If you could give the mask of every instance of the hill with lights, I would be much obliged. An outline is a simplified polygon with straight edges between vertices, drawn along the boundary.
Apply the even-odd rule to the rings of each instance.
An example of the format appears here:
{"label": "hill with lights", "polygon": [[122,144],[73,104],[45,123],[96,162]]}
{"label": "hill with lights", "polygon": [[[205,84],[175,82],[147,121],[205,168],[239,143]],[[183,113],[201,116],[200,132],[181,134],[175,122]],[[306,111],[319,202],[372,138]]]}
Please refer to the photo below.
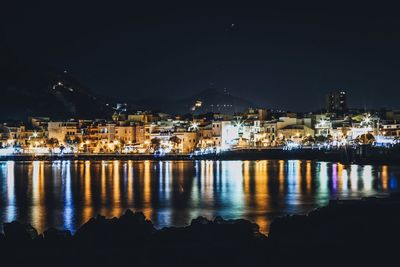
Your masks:
{"label": "hill with lights", "polygon": [[107,102],[112,100],[94,94],[68,73],[66,71],[60,72],[48,69],[36,68],[24,66],[23,67],[10,64],[4,65],[0,67],[0,90],[1,94],[0,117],[1,120],[22,120],[30,116],[49,116],[53,118],[69,118],[73,117],[90,118],[103,117],[112,114],[112,103]]}

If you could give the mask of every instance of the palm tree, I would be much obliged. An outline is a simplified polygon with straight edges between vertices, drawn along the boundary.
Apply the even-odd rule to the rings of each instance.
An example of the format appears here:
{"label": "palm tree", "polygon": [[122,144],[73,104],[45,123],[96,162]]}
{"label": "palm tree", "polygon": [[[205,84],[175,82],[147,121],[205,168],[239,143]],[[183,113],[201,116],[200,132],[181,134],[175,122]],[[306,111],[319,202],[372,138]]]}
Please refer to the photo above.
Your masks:
{"label": "palm tree", "polygon": [[364,144],[364,145],[368,144],[372,144],[375,140],[374,136],[372,134],[368,133],[364,134],[363,134],[357,137],[356,140],[359,144]]}
{"label": "palm tree", "polygon": [[51,138],[47,140],[47,143],[52,149],[58,145],[59,143],[58,139],[54,138]]}
{"label": "palm tree", "polygon": [[315,138],[316,143],[317,142],[323,143],[326,142],[331,142],[332,140],[332,136],[330,135],[325,136],[321,135],[317,136]]}
{"label": "palm tree", "polygon": [[305,137],[304,137],[302,141],[302,144],[306,145],[309,144],[315,143],[315,139],[310,135]]}
{"label": "palm tree", "polygon": [[76,136],[73,141],[73,145],[74,143],[76,145],[81,143],[81,141],[80,137]]}
{"label": "palm tree", "polygon": [[179,144],[181,143],[181,139],[174,135],[175,136],[171,136],[169,140],[173,145],[173,149],[176,149]]}

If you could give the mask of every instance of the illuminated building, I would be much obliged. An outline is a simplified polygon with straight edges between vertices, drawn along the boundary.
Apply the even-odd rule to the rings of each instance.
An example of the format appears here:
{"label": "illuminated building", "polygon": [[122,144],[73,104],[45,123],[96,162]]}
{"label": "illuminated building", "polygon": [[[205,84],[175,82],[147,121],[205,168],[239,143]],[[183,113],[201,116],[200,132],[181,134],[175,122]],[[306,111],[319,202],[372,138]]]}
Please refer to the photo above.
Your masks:
{"label": "illuminated building", "polygon": [[136,133],[134,124],[133,126],[128,125],[130,126],[115,126],[115,140],[117,140],[123,144],[131,144],[135,143],[135,133]]}
{"label": "illuminated building", "polygon": [[201,148],[207,148],[212,147],[214,146],[213,141],[213,137],[212,124],[210,123],[205,125],[200,125],[198,128],[198,147]]}
{"label": "illuminated building", "polygon": [[220,147],[222,149],[230,149],[237,141],[239,137],[239,127],[241,126],[236,125],[231,121],[216,121],[212,122],[212,129],[214,146],[216,147]]}
{"label": "illuminated building", "polygon": [[57,122],[48,122],[48,138],[51,139],[57,139],[60,144],[64,144],[75,139],[77,135],[78,131],[78,122],[74,121],[68,121],[64,122],[61,121]]}
{"label": "illuminated building", "polygon": [[315,135],[318,136],[322,136],[326,137],[329,135],[331,135],[332,128],[332,124],[329,119],[330,118],[321,118],[321,119],[315,126]]}
{"label": "illuminated building", "polygon": [[138,111],[137,113],[133,114],[129,114],[127,119],[129,122],[133,122],[146,123],[153,122],[154,120],[155,119],[153,114],[148,114],[150,113]]}
{"label": "illuminated building", "polygon": [[295,125],[289,125],[285,127],[278,130],[278,135],[280,139],[286,140],[290,140],[297,143],[301,143],[304,138],[310,136],[314,136],[314,130],[310,128],[305,125],[301,125],[297,124]]}
{"label": "illuminated building", "polygon": [[97,145],[96,152],[109,152],[114,150],[114,147],[113,143],[115,139],[115,129],[116,125],[113,123],[108,123],[104,124],[99,124],[98,127],[98,143]]}
{"label": "illuminated building", "polygon": [[348,109],[347,105],[347,101],[346,92],[342,91],[333,91],[327,94],[327,111],[330,112],[337,112],[341,113],[347,111]]}
{"label": "illuminated building", "polygon": [[190,132],[184,131],[186,132],[177,132],[173,133],[173,136],[179,137],[180,141],[177,145],[179,153],[188,153],[193,152],[193,151],[196,147],[198,141],[198,137],[196,132]]}
{"label": "illuminated building", "polygon": [[380,125],[381,128],[380,129],[382,135],[387,136],[396,137],[400,137],[400,123],[394,122],[388,123],[390,122],[385,122]]}

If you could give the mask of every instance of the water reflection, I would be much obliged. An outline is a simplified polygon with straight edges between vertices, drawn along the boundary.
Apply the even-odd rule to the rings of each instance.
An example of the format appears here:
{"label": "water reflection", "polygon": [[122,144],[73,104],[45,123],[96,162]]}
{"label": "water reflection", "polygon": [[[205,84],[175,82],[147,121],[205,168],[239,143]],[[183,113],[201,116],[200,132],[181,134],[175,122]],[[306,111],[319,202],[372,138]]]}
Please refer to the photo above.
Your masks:
{"label": "water reflection", "polygon": [[205,216],[212,218],[219,215],[228,218],[247,218],[259,224],[262,230],[266,232],[272,219],[278,216],[289,213],[304,213],[320,205],[325,205],[331,198],[353,198],[398,190],[398,181],[400,174],[400,167],[392,166],[374,166],[344,165],[336,163],[291,160],[237,161],[114,161],[101,161],[13,162],[0,162],[0,218],[2,222],[12,221],[16,219],[31,223],[41,231],[50,226],[74,230],[91,217],[100,214],[110,217],[120,215],[128,208],[141,211],[159,227],[189,224],[190,220],[198,216]]}
{"label": "water reflection", "polygon": [[15,180],[14,173],[14,162],[8,160],[7,165],[7,170],[6,174],[7,178],[7,212],[6,210],[7,216],[7,220],[10,221],[15,220],[17,214],[15,199],[15,187],[14,178]]}
{"label": "water reflection", "polygon": [[63,182],[64,202],[64,206],[63,219],[64,223],[63,228],[66,229],[74,229],[73,221],[74,219],[74,205],[72,191],[71,170],[70,166],[70,162],[66,162],[68,163],[64,166],[63,173],[63,179],[62,177]]}

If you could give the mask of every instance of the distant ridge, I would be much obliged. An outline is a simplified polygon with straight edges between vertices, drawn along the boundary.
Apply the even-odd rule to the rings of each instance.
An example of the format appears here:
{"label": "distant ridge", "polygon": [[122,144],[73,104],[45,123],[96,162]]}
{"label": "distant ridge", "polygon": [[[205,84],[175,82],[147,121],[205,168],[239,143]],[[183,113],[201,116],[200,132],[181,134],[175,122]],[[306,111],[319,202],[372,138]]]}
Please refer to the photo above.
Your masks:
{"label": "distant ridge", "polygon": [[[198,93],[196,93],[191,96],[178,99],[167,97],[150,97],[135,102],[135,104],[145,109],[154,110],[159,110],[175,114],[183,114],[192,113],[197,114],[211,112],[216,112],[230,114],[241,112],[247,108],[254,107],[253,103],[245,99],[232,95],[225,90],[221,90],[214,88],[207,88]],[[201,106],[193,108],[198,100],[201,102]]]}
{"label": "distant ridge", "polygon": [[[254,104],[247,100],[230,94],[227,90],[219,90],[215,88],[208,88],[190,97],[183,99],[179,101],[179,105],[182,105],[187,111],[191,111],[196,114],[211,112],[223,113],[228,114],[232,114],[237,112],[241,112],[247,108],[255,106]],[[196,101],[201,101],[201,106],[195,107]]]}

